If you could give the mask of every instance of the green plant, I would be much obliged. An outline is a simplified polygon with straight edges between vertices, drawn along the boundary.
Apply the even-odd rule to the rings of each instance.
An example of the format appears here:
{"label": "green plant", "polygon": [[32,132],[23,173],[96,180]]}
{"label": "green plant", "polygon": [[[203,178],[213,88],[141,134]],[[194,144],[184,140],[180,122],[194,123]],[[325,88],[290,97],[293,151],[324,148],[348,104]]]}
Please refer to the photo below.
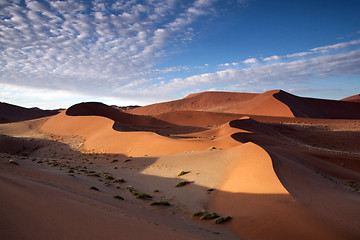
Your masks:
{"label": "green plant", "polygon": [[124,198],[118,195],[114,195],[113,197],[120,200],[124,200]]}
{"label": "green plant", "polygon": [[92,190],[99,191],[99,189],[94,186],[91,186],[90,189]]}
{"label": "green plant", "polygon": [[170,206],[170,203],[167,201],[154,201],[148,204],[151,206],[155,205]]}
{"label": "green plant", "polygon": [[186,174],[190,173],[190,171],[181,171],[178,175],[178,176],[182,176]]}
{"label": "green plant", "polygon": [[178,188],[182,187],[190,183],[189,181],[185,180],[184,180],[180,182],[174,187]]}
{"label": "green plant", "polygon": [[200,217],[200,220],[205,220],[214,219],[219,217],[219,215],[218,215],[214,212],[210,212],[206,210],[202,210],[192,215],[195,217]]}
{"label": "green plant", "polygon": [[104,177],[105,179],[110,180],[114,180],[114,177],[110,176],[112,175],[105,174]]}
{"label": "green plant", "polygon": [[209,194],[216,189],[212,188],[209,188],[211,189],[207,189],[207,194]]}
{"label": "green plant", "polygon": [[226,217],[222,216],[220,218],[219,216],[216,220],[215,218],[215,222],[214,220],[215,224],[221,224],[229,221],[233,218],[230,216],[224,216]]}
{"label": "green plant", "polygon": [[116,183],[122,183],[127,182],[122,178],[117,178],[119,179],[115,179],[111,182]]}
{"label": "green plant", "polygon": [[136,198],[141,199],[150,199],[153,197],[150,195],[145,193],[137,192],[132,186],[128,186],[127,188],[131,194],[135,196]]}

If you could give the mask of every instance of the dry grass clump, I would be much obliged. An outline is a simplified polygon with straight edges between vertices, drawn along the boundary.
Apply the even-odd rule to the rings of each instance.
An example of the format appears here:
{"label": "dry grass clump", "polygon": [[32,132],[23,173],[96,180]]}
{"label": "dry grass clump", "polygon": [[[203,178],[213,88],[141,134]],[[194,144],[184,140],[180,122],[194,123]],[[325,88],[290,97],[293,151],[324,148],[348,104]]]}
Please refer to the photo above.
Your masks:
{"label": "dry grass clump", "polygon": [[116,179],[115,179],[111,182],[116,183],[122,183],[127,182],[122,178],[118,178]]}
{"label": "dry grass clump", "polygon": [[190,173],[190,171],[181,171],[178,175],[178,176],[182,176],[186,174]]}
{"label": "dry grass clump", "polygon": [[195,217],[200,217],[200,220],[208,220],[215,219],[214,222],[216,224],[221,224],[229,221],[233,218],[230,216],[220,216],[214,212],[211,212],[206,210],[202,210],[192,215]]}
{"label": "dry grass clump", "polygon": [[192,183],[186,180],[184,180],[180,182],[174,187],[178,188],[182,187],[190,183]]}
{"label": "dry grass clump", "polygon": [[92,190],[99,191],[99,189],[94,186],[91,186],[90,189]]}
{"label": "dry grass clump", "polygon": [[124,198],[118,195],[116,195],[113,196],[115,199],[124,200]]}
{"label": "dry grass clump", "polygon": [[151,195],[144,193],[138,192],[131,186],[127,187],[127,188],[131,194],[135,196],[136,198],[141,199],[151,199],[152,197]]}
{"label": "dry grass clump", "polygon": [[170,206],[170,203],[167,201],[154,201],[148,204],[151,206],[155,206],[153,205],[160,206],[158,205],[163,206]]}

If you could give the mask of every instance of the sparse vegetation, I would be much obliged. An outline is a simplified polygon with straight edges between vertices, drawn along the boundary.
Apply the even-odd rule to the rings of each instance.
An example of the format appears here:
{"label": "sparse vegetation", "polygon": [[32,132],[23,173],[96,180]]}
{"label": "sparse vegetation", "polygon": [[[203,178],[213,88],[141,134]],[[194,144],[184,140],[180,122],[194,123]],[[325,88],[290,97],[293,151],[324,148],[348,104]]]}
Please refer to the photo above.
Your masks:
{"label": "sparse vegetation", "polygon": [[113,196],[115,199],[124,200],[124,198],[118,195],[116,195]]}
{"label": "sparse vegetation", "polygon": [[344,185],[350,189],[355,192],[360,192],[358,184],[354,181],[352,180],[347,180],[345,184]]}
{"label": "sparse vegetation", "polygon": [[207,194],[209,194],[216,189],[212,188],[209,188],[211,189],[207,189]]}
{"label": "sparse vegetation", "polygon": [[186,174],[190,173],[190,171],[181,171],[178,175],[178,176],[182,176]]}
{"label": "sparse vegetation", "polygon": [[116,179],[115,179],[111,182],[116,183],[122,183],[127,182],[122,178],[118,178]]}
{"label": "sparse vegetation", "polygon": [[114,180],[114,177],[110,175],[106,174],[104,176],[105,179],[110,180]]}
{"label": "sparse vegetation", "polygon": [[180,182],[174,187],[178,188],[182,187],[190,183],[189,181],[185,180],[184,180]]}
{"label": "sparse vegetation", "polygon": [[118,159],[115,159],[110,162],[112,163],[118,162]]}
{"label": "sparse vegetation", "polygon": [[94,186],[91,186],[90,189],[92,190],[99,191],[99,189]]}
{"label": "sparse vegetation", "polygon": [[214,223],[217,224],[221,224],[229,221],[233,218],[230,216],[219,216],[217,213],[208,211],[209,210],[202,210],[198,212],[197,211],[194,215],[193,213],[193,217],[200,217],[200,220],[208,220],[215,219]]}
{"label": "sparse vegetation", "polygon": [[217,148],[213,146],[209,148],[210,152],[212,150],[215,150]]}
{"label": "sparse vegetation", "polygon": [[137,192],[132,186],[128,186],[127,188],[131,194],[135,196],[136,198],[141,199],[150,199],[153,197],[150,195],[145,193]]}
{"label": "sparse vegetation", "polygon": [[215,214],[217,213],[206,211],[208,210],[202,210],[198,212],[193,215],[195,217],[200,217],[200,220],[207,220],[214,219],[219,217],[219,215]]}
{"label": "sparse vegetation", "polygon": [[220,224],[225,223],[231,220],[233,218],[230,216],[226,216],[224,217],[222,216],[216,219],[215,220],[215,224]]}
{"label": "sparse vegetation", "polygon": [[158,205],[165,206],[170,206],[170,203],[167,201],[154,201],[148,204],[151,206],[155,206],[154,205],[160,206]]}
{"label": "sparse vegetation", "polygon": [[131,159],[126,159],[125,162],[127,162],[131,161]]}

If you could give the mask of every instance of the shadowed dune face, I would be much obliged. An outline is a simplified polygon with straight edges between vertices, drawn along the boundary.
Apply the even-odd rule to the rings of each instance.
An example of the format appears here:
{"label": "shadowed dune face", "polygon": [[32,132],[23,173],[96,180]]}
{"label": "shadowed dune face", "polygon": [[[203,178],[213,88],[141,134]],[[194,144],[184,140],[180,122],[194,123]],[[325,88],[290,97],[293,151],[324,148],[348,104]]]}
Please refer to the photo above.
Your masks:
{"label": "shadowed dune face", "polygon": [[306,98],[300,97],[287,93],[283,91],[278,91],[280,92],[274,94],[274,97],[286,105],[290,108],[295,117],[314,118],[340,119],[360,119],[360,103],[356,102],[337,101],[333,100],[327,100],[310,98]]}
{"label": "shadowed dune face", "polygon": [[10,104],[0,102],[0,123],[5,123],[18,122],[28,120],[41,118],[54,115],[59,113],[59,111],[57,110],[43,110],[36,108],[26,108]]}

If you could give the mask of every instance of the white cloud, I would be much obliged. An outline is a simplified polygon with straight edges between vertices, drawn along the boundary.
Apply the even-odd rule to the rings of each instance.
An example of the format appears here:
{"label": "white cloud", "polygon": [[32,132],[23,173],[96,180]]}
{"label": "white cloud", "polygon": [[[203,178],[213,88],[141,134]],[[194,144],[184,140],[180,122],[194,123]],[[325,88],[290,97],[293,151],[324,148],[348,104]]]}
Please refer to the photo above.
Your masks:
{"label": "white cloud", "polygon": [[360,74],[360,50],[355,50],[350,52],[316,57],[308,59],[298,60],[287,62],[281,62],[264,65],[259,65],[241,69],[231,69],[191,76],[183,79],[180,78],[174,79],[168,83],[158,87],[154,92],[174,92],[182,89],[197,88],[207,89],[216,88],[224,85],[229,87],[234,86],[248,86],[250,85],[259,87],[278,83],[288,85],[304,82],[314,79],[322,79],[330,77],[343,76],[351,76]]}
{"label": "white cloud", "polygon": [[254,63],[258,62],[258,59],[254,58],[250,58],[245,60],[244,59],[243,63]]}
{"label": "white cloud", "polygon": [[112,3],[105,0],[81,1],[72,0],[64,1],[26,1],[24,6],[21,2],[11,1],[6,4],[1,4],[0,14],[1,18],[0,31],[0,83],[24,86],[54,89],[70,91],[80,91],[87,94],[107,95],[135,78],[142,79],[144,75],[153,73],[150,68],[155,66],[157,58],[165,54],[164,48],[172,42],[187,38],[189,29],[199,16],[206,15],[213,11],[211,7],[214,1],[198,0],[188,1],[185,5],[179,0],[167,1],[163,0],[145,1],[116,1]]}

